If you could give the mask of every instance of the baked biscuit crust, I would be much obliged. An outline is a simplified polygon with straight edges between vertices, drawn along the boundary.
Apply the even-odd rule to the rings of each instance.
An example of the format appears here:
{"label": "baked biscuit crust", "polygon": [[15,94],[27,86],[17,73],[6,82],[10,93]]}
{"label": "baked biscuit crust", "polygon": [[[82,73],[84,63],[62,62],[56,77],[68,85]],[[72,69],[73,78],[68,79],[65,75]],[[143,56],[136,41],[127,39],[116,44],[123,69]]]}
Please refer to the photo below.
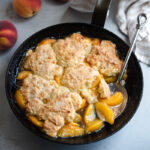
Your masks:
{"label": "baked biscuit crust", "polygon": [[100,71],[100,73],[104,75],[105,76],[115,76],[121,71],[122,65],[122,60],[121,62],[117,56],[116,57],[115,45],[110,41],[104,41],[106,40],[102,41],[100,45],[93,46],[91,52],[92,53],[89,53],[87,57],[87,61],[91,66],[93,68]]}
{"label": "baked biscuit crust", "polygon": [[63,39],[56,40],[50,39],[40,42],[34,51],[30,49],[27,53],[22,66],[23,70],[31,72],[28,75],[21,79],[23,83],[19,89],[25,101],[25,108],[27,115],[36,117],[38,121],[41,121],[42,130],[50,136],[56,137],[59,130],[65,125],[69,122],[73,122],[78,111],[84,108],[86,104],[93,104],[99,101],[100,98],[108,98],[110,95],[110,91],[108,85],[104,80],[103,76],[115,76],[121,71],[122,63],[116,55],[115,46],[111,41],[101,41],[101,42],[97,39],[94,40],[90,38],[85,37],[78,33],[73,33],[72,35]]}

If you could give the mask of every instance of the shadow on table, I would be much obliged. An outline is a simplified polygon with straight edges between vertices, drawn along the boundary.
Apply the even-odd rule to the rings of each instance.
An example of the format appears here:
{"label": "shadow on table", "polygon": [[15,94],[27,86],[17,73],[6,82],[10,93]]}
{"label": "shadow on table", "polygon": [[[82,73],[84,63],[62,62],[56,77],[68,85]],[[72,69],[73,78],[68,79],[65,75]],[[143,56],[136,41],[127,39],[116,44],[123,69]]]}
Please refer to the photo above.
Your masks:
{"label": "shadow on table", "polygon": [[74,20],[79,20],[76,22],[86,23],[90,23],[91,22],[92,14],[93,13],[85,13],[77,11],[71,8],[68,8],[64,14],[63,13],[61,20],[60,18],[60,22],[64,23],[68,22],[69,19],[69,22],[74,22]]}
{"label": "shadow on table", "polygon": [[68,3],[64,3],[57,1],[59,0],[45,0],[46,3],[51,5],[55,5],[54,6],[67,4]]}

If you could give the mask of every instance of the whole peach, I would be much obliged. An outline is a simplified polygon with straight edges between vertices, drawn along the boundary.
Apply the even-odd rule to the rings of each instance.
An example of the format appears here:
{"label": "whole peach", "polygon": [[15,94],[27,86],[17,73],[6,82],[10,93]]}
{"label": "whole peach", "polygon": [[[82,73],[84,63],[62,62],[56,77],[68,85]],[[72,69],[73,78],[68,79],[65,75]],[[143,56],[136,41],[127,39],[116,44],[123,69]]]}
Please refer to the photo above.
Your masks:
{"label": "whole peach", "polygon": [[17,14],[22,17],[25,18],[29,18],[38,13],[41,7],[41,0],[13,0],[13,7]]}
{"label": "whole peach", "polygon": [[17,31],[14,25],[10,22],[6,20],[2,20],[1,22],[0,20],[0,50],[5,50],[10,48],[16,43],[17,39]]}

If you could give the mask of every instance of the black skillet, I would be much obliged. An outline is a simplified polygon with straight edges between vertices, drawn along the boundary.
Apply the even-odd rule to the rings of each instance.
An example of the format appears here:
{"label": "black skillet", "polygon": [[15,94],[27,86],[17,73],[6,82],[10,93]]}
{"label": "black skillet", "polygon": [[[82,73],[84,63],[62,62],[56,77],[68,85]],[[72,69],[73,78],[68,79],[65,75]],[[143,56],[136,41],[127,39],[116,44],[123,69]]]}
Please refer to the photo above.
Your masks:
{"label": "black skillet", "polygon": [[143,78],[141,69],[136,57],[132,53],[128,66],[128,76],[125,87],[128,93],[128,100],[127,105],[124,111],[115,121],[114,125],[105,124],[105,127],[101,130],[97,132],[87,135],[81,137],[63,138],[54,138],[50,137],[43,133],[29,121],[24,113],[18,106],[15,101],[14,94],[17,87],[16,82],[16,76],[20,65],[28,49],[35,48],[38,43],[42,40],[48,37],[50,38],[52,37],[57,39],[65,37],[75,32],[81,32],[84,36],[95,37],[101,39],[109,40],[116,44],[117,50],[123,60],[129,47],[118,37],[112,33],[103,28],[105,20],[107,16],[107,11],[109,7],[111,0],[98,0],[93,16],[92,20],[92,24],[76,23],[68,23],[55,25],[44,29],[36,33],[23,42],[19,48],[17,49],[10,62],[7,69],[6,78],[6,92],[9,104],[14,113],[20,122],[31,131],[37,135],[45,139],[52,141],[61,143],[74,144],[83,144],[90,143],[101,140],[115,133],[123,127],[132,117],[137,109],[140,102],[142,96],[143,86]]}

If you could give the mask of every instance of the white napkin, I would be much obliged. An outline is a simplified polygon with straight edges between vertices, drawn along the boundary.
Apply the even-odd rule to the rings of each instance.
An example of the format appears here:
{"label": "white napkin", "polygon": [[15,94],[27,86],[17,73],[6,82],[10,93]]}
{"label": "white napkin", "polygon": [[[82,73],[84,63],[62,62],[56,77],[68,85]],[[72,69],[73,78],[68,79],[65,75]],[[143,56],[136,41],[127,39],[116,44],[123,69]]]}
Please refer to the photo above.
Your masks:
{"label": "white napkin", "polygon": [[70,7],[76,10],[83,12],[87,12],[92,13],[94,10],[97,0],[71,0],[70,3]]}
{"label": "white napkin", "polygon": [[121,31],[129,37],[130,42],[132,41],[136,31],[137,17],[140,13],[145,13],[147,16],[148,20],[146,24],[140,33],[137,40],[136,45],[135,53],[138,58],[138,59],[147,64],[150,65],[150,0],[120,0],[118,7],[117,19],[117,23]]}

